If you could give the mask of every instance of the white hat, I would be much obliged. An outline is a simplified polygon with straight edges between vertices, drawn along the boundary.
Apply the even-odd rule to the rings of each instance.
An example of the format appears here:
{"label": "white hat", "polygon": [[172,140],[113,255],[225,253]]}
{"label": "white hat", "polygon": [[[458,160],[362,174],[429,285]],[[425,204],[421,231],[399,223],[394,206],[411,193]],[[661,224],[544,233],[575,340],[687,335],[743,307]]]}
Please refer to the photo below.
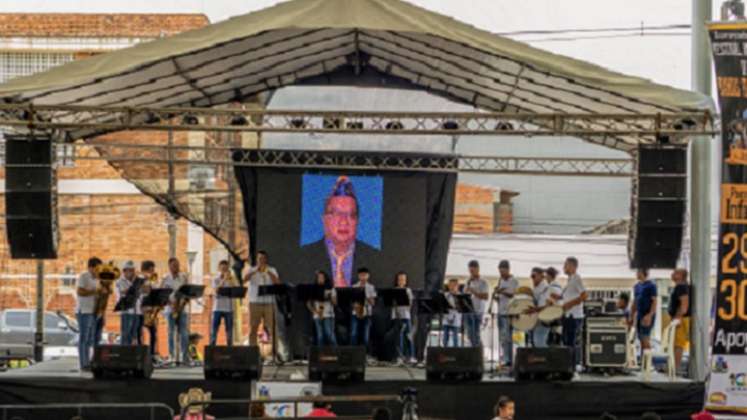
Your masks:
{"label": "white hat", "polygon": [[122,269],[135,269],[135,265],[133,261],[132,260],[128,260],[123,264]]}

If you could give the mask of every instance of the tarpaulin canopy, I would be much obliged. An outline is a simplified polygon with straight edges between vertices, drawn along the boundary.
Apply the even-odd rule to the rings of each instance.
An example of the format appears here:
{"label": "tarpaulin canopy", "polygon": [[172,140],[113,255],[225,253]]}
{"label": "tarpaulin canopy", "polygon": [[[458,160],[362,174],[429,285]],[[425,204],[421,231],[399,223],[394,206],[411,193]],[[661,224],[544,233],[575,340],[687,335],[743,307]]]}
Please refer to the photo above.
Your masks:
{"label": "tarpaulin canopy", "polygon": [[[402,1],[394,0],[294,0],[198,29],[72,63],[0,85],[0,99],[6,102],[32,102],[36,104],[62,104],[166,107],[183,106],[207,107],[238,101],[269,90],[298,83],[304,79],[330,73],[345,66],[362,66],[409,81],[416,86],[484,110],[501,112],[618,114],[687,112],[712,108],[711,98],[696,93],[656,84],[646,80],[613,72],[590,63],[550,53],[491,33]],[[638,142],[634,135],[592,141],[630,151]]]}

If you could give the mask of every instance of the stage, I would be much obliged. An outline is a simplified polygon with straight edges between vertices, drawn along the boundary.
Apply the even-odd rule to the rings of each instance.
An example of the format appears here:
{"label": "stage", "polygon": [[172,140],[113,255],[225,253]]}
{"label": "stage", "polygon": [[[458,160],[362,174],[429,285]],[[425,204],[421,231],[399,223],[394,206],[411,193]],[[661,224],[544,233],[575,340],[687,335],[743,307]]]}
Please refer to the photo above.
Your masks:
{"label": "stage", "polygon": [[[419,412],[421,418],[470,420],[492,418],[492,407],[499,395],[510,395],[517,402],[517,419],[597,419],[602,412],[608,411],[623,419],[638,419],[643,411],[656,411],[666,419],[688,419],[690,414],[702,408],[704,392],[703,384],[680,379],[672,381],[655,372],[647,383],[637,374],[610,376],[581,374],[571,382],[516,382],[508,375],[486,376],[480,383],[426,383],[424,370],[387,366],[367,367],[365,383],[340,385],[324,384],[324,395],[343,395],[398,394],[409,386],[419,391]],[[0,404],[85,403],[130,403],[161,402],[178,410],[177,395],[193,386],[212,392],[212,399],[249,398],[252,385],[248,382],[204,381],[202,368],[157,369],[150,380],[93,380],[91,374],[78,372],[75,359],[64,359],[0,373]],[[305,380],[307,366],[264,367],[263,380],[271,381]],[[208,412],[219,418],[246,416],[247,406],[211,406]],[[371,412],[372,406],[358,403],[335,406],[337,414],[361,415]],[[142,415],[137,415],[134,409],[107,410],[106,419],[148,418],[148,411],[142,409]],[[48,419],[51,412],[36,411],[23,413],[23,419]],[[157,419],[166,418],[162,411]],[[104,418],[92,415],[84,418]]]}

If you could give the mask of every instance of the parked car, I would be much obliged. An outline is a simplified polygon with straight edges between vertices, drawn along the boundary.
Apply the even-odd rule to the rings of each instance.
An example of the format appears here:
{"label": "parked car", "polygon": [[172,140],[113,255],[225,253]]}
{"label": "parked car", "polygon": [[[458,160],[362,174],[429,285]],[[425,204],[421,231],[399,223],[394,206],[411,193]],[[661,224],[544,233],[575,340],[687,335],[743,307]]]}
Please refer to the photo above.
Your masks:
{"label": "parked car", "polygon": [[[29,358],[33,356],[33,347],[34,333],[36,329],[36,311],[28,309],[10,309],[0,311],[0,355],[6,357]],[[69,356],[77,357],[78,326],[76,322],[68,318],[60,312],[47,311],[44,315],[44,343],[45,347],[44,358],[46,360]]]}

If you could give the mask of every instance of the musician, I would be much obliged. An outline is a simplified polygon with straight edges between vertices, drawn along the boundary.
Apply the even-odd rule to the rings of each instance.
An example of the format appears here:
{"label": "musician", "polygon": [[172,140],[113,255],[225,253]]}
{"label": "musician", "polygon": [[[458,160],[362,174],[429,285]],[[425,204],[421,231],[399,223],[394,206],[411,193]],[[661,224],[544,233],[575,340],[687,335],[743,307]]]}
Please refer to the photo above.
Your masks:
{"label": "musician", "polygon": [[410,305],[396,306],[392,308],[392,318],[394,321],[396,330],[399,331],[398,354],[401,363],[405,361],[414,364],[417,362],[415,358],[415,349],[412,337],[412,328],[411,311],[414,300],[414,296],[412,291],[408,286],[408,278],[406,272],[402,271],[395,275],[394,284],[394,288],[405,289],[409,299]]}
{"label": "musician", "polygon": [[473,313],[468,313],[464,315],[464,325],[472,347],[482,347],[480,331],[482,323],[482,318],[486,311],[489,297],[489,286],[486,280],[480,278],[480,268],[477,260],[471,260],[468,265],[470,276],[466,284],[464,292],[471,295],[471,300],[474,311]]}
{"label": "musician", "polygon": [[141,299],[142,293],[140,289],[142,285],[136,281],[135,265],[133,261],[129,260],[122,265],[122,275],[115,284],[117,302],[130,297],[134,296],[135,300],[134,305],[129,308],[121,310],[120,315],[120,330],[121,338],[120,343],[123,345],[132,345],[136,344],[138,333],[137,331],[139,322],[138,317],[142,313],[141,306]]}
{"label": "musician", "polygon": [[[169,273],[162,279],[161,288],[168,288],[172,290],[169,302],[164,312],[168,322],[168,344],[170,359],[176,362],[181,355],[181,359],[185,364],[189,362],[188,352],[189,342],[189,333],[188,329],[189,321],[189,316],[183,299],[177,299],[177,291],[184,285],[189,283],[188,276],[180,271],[180,261],[173,257],[168,260],[168,265]],[[178,334],[180,355],[176,354],[176,338]]]}
{"label": "musician", "polygon": [[332,278],[324,270],[320,270],[315,273],[315,283],[320,286],[324,286],[324,298],[321,300],[316,300],[307,302],[307,307],[312,314],[314,323],[316,346],[336,346],[337,342],[335,332],[335,318],[334,307],[337,303],[337,297]]}
{"label": "musician", "polygon": [[[270,334],[274,335],[279,334],[276,328],[275,322],[276,318],[276,304],[275,297],[270,295],[264,296],[259,296],[259,290],[260,286],[265,286],[281,284],[279,276],[276,269],[268,264],[268,254],[264,251],[259,250],[256,255],[256,259],[257,265],[250,268],[244,279],[248,283],[249,291],[250,333],[250,345],[257,345],[258,330],[261,320]],[[276,340],[279,344],[281,340]]]}
{"label": "musician", "polygon": [[683,351],[689,348],[690,316],[691,316],[690,293],[690,286],[688,283],[688,270],[681,268],[672,271],[671,278],[675,285],[670,295],[668,311],[671,318],[672,322],[678,322],[675,331],[675,341],[674,345],[675,355],[675,365],[679,368],[682,359]]}
{"label": "musician", "polygon": [[364,345],[368,350],[371,322],[371,317],[375,300],[377,296],[375,287],[369,283],[370,277],[370,273],[367,268],[362,267],[357,270],[357,276],[358,282],[352,287],[364,288],[365,292],[365,303],[362,305],[358,303],[354,303],[353,308],[353,315],[351,318],[351,324],[350,345]]}
{"label": "musician", "polygon": [[458,343],[459,331],[462,325],[462,316],[456,307],[456,297],[459,293],[459,280],[456,278],[450,278],[447,283],[445,293],[446,301],[449,303],[450,307],[443,320],[443,347],[449,347],[449,341],[451,338],[453,347],[459,347]]}
{"label": "musician", "polygon": [[588,297],[587,293],[581,278],[577,271],[578,269],[578,260],[574,257],[568,257],[565,261],[563,269],[567,277],[567,284],[563,291],[562,296],[564,315],[562,326],[563,344],[573,350],[575,364],[579,365],[581,361],[581,337],[584,314],[583,307],[583,303]]}
{"label": "musician", "polygon": [[633,322],[636,328],[638,338],[640,342],[642,354],[646,350],[651,348],[650,341],[650,336],[655,323],[657,302],[657,289],[656,285],[649,277],[649,271],[645,268],[639,268],[636,275],[638,282],[634,287],[634,298],[629,322]]}
{"label": "musician", "polygon": [[218,332],[221,324],[221,320],[225,321],[226,344],[230,347],[233,343],[233,306],[234,299],[224,296],[219,296],[218,291],[223,288],[236,287],[240,286],[238,282],[231,272],[228,260],[221,260],[218,265],[219,274],[212,280],[212,286],[215,291],[210,338],[210,346],[216,345]]}
{"label": "musician", "polygon": [[96,323],[95,304],[95,298],[97,286],[96,279],[96,269],[103,263],[98,257],[91,257],[87,263],[87,270],[79,275],[77,282],[77,286],[76,293],[77,297],[76,312],[76,317],[79,329],[78,352],[79,350],[79,365],[81,370],[90,370],[90,355],[94,345],[95,327]]}
{"label": "musician", "polygon": [[[533,267],[530,275],[533,285],[533,296],[535,305],[534,312],[540,312],[546,307],[554,302],[550,296],[550,287],[545,280],[543,268]],[[550,330],[550,326],[538,321],[532,332],[532,338],[533,346],[539,348],[547,347],[548,343],[548,338]]]}
{"label": "musician", "polygon": [[[158,330],[157,332],[158,320],[158,312],[161,308],[144,308],[142,309],[143,315],[139,316],[138,340],[138,344],[144,345],[142,334],[143,327],[149,332],[149,340],[150,352],[152,356],[156,355],[157,342]],[[145,294],[150,293],[152,289],[159,287],[155,283],[157,280],[157,275],[155,269],[155,263],[150,260],[143,260],[141,264],[140,272],[145,281],[143,288]],[[145,318],[146,313],[154,319],[146,325]]]}
{"label": "musician", "polygon": [[[545,275],[545,281],[547,282],[549,289],[549,294],[555,303],[562,305],[562,301],[563,287],[558,278],[558,270],[553,267],[549,267],[544,271]],[[562,318],[550,324],[550,331],[548,339],[548,345],[562,345]]]}
{"label": "musician", "polygon": [[502,351],[501,358],[502,364],[507,367],[512,365],[513,349],[513,334],[511,320],[508,314],[509,304],[515,293],[518,286],[518,282],[510,272],[510,263],[506,260],[501,260],[498,266],[500,277],[499,282],[494,291],[493,298],[498,300],[499,330],[499,339]]}

